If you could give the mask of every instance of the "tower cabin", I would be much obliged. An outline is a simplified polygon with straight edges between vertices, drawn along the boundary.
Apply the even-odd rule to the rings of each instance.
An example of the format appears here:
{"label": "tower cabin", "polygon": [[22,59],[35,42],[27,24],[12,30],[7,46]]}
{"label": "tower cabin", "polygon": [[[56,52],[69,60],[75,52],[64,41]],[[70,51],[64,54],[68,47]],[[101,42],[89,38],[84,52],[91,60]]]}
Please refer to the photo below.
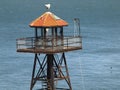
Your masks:
{"label": "tower cabin", "polygon": [[[65,36],[63,32],[64,32],[63,28],[64,26],[68,26],[68,23],[65,21],[61,19],[57,16],[50,12],[45,12],[45,13],[36,19],[32,22],[31,22],[29,26],[33,28],[35,28],[35,35],[34,37],[30,37],[26,38],[17,39],[17,52],[21,52],[36,53],[49,53],[49,54],[53,53],[57,53],[70,51],[77,50],[82,48],[81,43],[81,39],[80,35],[74,36],[74,34],[70,36],[69,35]],[[39,30],[39,34],[38,32]]]}
{"label": "tower cabin", "polygon": [[[56,87],[54,82],[60,80],[64,80],[67,82],[69,89],[70,90],[72,90],[72,87],[70,81],[67,64],[65,56],[65,52],[82,49],[82,46],[81,37],[78,31],[76,36],[74,33],[70,35],[64,34],[64,28],[62,27],[68,26],[68,23],[62,19],[55,15],[51,12],[47,11],[39,17],[30,23],[30,27],[35,29],[34,37],[30,37],[17,39],[17,52],[30,53],[36,54],[35,55],[34,62],[33,66],[32,77],[31,81],[30,90],[33,90],[33,88],[38,80],[42,82],[42,88],[45,88],[39,90],[56,90]],[[43,54],[45,55],[43,59],[41,61],[41,58],[39,57],[42,53]],[[58,53],[61,54],[60,58],[55,57]],[[37,64],[39,64],[39,69],[35,69],[38,68]],[[64,66],[64,70],[63,68],[62,66]]]}

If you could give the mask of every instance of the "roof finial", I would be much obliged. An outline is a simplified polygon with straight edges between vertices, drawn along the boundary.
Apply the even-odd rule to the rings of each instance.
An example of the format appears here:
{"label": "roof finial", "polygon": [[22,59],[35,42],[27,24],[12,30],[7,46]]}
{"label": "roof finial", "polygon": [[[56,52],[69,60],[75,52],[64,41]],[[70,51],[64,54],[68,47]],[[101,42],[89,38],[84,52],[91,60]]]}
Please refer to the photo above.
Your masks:
{"label": "roof finial", "polygon": [[52,4],[45,4],[46,9],[49,10],[51,5]]}

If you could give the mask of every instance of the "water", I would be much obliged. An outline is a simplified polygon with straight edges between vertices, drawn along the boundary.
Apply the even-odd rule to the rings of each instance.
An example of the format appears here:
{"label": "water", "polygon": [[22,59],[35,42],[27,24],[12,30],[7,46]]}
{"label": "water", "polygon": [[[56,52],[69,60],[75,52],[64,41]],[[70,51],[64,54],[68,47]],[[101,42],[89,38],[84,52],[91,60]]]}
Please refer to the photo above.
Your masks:
{"label": "water", "polygon": [[[68,21],[70,25],[67,29],[72,29],[73,27],[72,23],[73,25],[72,19],[75,17],[79,17],[81,21],[81,32],[83,39],[83,48],[82,50],[66,53],[67,60],[69,68],[73,90],[120,90],[120,49],[120,25],[119,27],[120,21],[120,14],[119,10],[120,6],[119,5],[120,1],[116,0],[115,1],[109,0],[99,0],[101,1],[94,0],[88,1],[90,0],[84,0],[78,1],[80,0],[71,1],[67,5],[68,1],[59,1],[51,0],[52,5],[53,3],[53,8],[50,10],[52,11],[58,16]],[[46,0],[42,1],[38,0],[36,1],[22,0],[20,1],[16,0],[14,3],[13,1],[9,2],[8,0],[5,0],[0,3],[0,60],[0,90],[29,90],[30,83],[31,77],[32,66],[33,64],[34,54],[22,53],[17,53],[16,50],[16,40],[17,38],[34,36],[33,35],[34,31],[30,28],[29,28],[28,24],[34,19],[40,15],[45,11],[44,7],[43,7],[45,3],[49,2],[51,2]]]}

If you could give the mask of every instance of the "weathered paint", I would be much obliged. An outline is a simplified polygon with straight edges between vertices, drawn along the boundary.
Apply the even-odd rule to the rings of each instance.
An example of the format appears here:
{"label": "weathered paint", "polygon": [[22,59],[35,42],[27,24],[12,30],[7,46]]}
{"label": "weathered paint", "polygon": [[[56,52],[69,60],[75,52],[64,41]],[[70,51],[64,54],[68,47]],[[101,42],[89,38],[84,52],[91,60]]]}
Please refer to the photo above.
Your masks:
{"label": "weathered paint", "polygon": [[30,26],[33,27],[54,27],[63,26],[67,26],[68,24],[68,23],[57,16],[50,12],[45,12],[45,13],[30,23]]}

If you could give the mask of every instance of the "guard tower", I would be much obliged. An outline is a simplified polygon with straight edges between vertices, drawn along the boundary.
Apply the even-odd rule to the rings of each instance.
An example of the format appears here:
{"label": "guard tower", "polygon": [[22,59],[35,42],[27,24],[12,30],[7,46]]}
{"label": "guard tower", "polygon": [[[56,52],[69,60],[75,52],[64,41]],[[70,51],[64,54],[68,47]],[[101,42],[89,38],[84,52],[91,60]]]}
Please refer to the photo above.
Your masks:
{"label": "guard tower", "polygon": [[[34,58],[34,62],[33,66],[32,77],[31,81],[30,90],[33,90],[36,83],[40,81],[41,83],[41,89],[39,90],[57,90],[58,88],[55,82],[61,80],[65,80],[66,83],[68,87],[68,89],[63,89],[65,90],[72,90],[71,81],[70,83],[70,78],[67,65],[65,54],[65,52],[82,49],[82,42],[80,34],[79,35],[80,31],[78,30],[72,31],[75,33],[68,35],[70,34],[65,34],[63,27],[66,26],[68,26],[68,23],[62,19],[55,15],[51,12],[47,11],[39,17],[30,23],[30,27],[35,29],[35,35],[34,37],[30,37],[17,39],[17,52],[21,52],[32,53],[35,55]],[[41,56],[44,56],[44,58],[41,58]],[[61,87],[59,88],[63,88],[65,87]],[[63,90],[62,89],[58,89],[61,90]],[[74,20],[76,21],[76,19]],[[74,22],[76,23],[78,22]]]}

